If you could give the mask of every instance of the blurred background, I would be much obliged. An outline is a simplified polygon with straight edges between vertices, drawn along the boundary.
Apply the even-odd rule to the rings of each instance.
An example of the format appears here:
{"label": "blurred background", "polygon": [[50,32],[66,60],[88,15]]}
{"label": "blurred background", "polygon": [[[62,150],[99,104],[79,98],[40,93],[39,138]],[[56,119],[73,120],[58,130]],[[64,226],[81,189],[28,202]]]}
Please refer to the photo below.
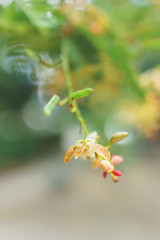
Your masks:
{"label": "blurred background", "polygon": [[[0,0],[0,194],[0,239],[7,240],[12,240],[91,239],[107,238],[129,240],[135,239],[140,240],[160,239],[160,189],[159,185],[160,153],[160,0],[154,0],[63,0]],[[67,91],[62,64],[63,55],[61,51],[62,42],[66,44],[69,54],[69,61],[73,83],[75,91],[88,86],[95,90],[89,97],[77,101],[90,131],[97,131],[100,136],[99,142],[105,146],[112,134],[118,131],[128,131],[129,135],[126,139],[111,148],[111,154],[124,156],[124,163],[119,167],[123,174],[118,184],[113,183],[109,176],[104,181],[101,170],[94,171],[91,167],[90,162],[81,160],[71,160],[70,165],[65,165],[63,159],[65,153],[69,146],[82,137],[79,124],[74,114],[70,113],[68,107],[56,107],[50,118],[44,117],[43,108],[53,94],[57,94],[62,98],[66,96]]]}

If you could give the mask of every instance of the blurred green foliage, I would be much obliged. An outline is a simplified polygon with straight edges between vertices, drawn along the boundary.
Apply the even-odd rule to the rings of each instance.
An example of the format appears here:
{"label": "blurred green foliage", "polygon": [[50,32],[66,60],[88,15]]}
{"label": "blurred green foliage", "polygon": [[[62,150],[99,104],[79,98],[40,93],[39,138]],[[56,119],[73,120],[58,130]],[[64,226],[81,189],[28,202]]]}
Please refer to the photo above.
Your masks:
{"label": "blurred green foliage", "polygon": [[[61,53],[61,45],[63,40],[67,44],[70,55],[70,64],[72,71],[73,84],[76,91],[85,87],[91,87],[95,89],[95,93],[91,97],[87,105],[87,100],[82,101],[84,114],[88,118],[88,122],[102,133],[105,120],[110,118],[111,114],[115,111],[123,104],[125,100],[135,102],[143,105],[146,98],[146,89],[139,85],[139,75],[145,70],[153,68],[160,63],[160,26],[159,9],[154,1],[119,0],[97,1],[93,1],[93,5],[87,3],[87,1],[65,1],[57,1],[35,0],[29,1],[17,0],[12,2],[7,6],[0,5],[0,89],[1,93],[0,98],[0,108],[1,112],[0,121],[0,136],[1,146],[5,143],[7,147],[1,147],[0,154],[5,155],[17,153],[17,148],[22,150],[22,139],[28,141],[25,145],[27,145],[26,152],[31,151],[28,144],[41,139],[45,139],[50,135],[50,131],[44,127],[48,122],[41,125],[43,134],[39,134],[40,130],[33,133],[22,116],[26,106],[32,99],[36,99],[34,89],[37,88],[41,100],[49,99],[55,92],[62,97],[66,96],[65,78],[61,65],[61,61],[63,57]],[[16,111],[20,123],[18,128],[22,135],[17,139],[6,138],[7,126],[11,126],[10,122],[6,122],[7,117],[2,117],[8,112]],[[61,128],[62,121],[54,121],[61,126],[55,132],[52,124],[52,133],[60,134],[64,128]],[[17,120],[12,120],[12,128],[15,129]],[[64,127],[71,121],[68,116]],[[38,114],[34,110],[34,108],[32,114]],[[34,104],[29,104],[31,109]],[[43,118],[41,113],[39,120],[41,122],[40,118]],[[59,114],[63,117],[63,112]],[[12,149],[7,146],[12,145]]]}

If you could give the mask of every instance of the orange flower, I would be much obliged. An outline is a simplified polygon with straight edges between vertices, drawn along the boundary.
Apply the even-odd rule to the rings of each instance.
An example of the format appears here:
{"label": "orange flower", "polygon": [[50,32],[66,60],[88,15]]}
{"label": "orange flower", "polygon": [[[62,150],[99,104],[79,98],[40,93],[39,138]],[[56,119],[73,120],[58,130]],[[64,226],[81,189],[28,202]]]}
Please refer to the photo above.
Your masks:
{"label": "orange flower", "polygon": [[108,148],[113,144],[121,140],[128,135],[128,133],[120,132],[117,133],[112,136],[110,140],[109,145],[105,147],[101,145],[96,143],[97,136],[97,132],[92,132],[92,133],[88,135],[85,139],[81,139],[79,140],[73,145],[68,149],[65,155],[64,160],[65,163],[69,163],[72,157],[74,156],[76,160],[80,155],[84,160],[88,159],[92,159],[92,166],[95,170],[96,169],[100,167],[103,171],[103,177],[106,178],[109,172],[114,182],[118,182],[119,180],[119,176],[122,176],[122,174],[119,170],[115,170],[114,166],[119,164],[124,161],[122,157],[118,155],[113,155],[110,159],[110,153],[107,148]]}
{"label": "orange flower", "polygon": [[75,159],[76,159],[81,156],[84,160],[89,159],[93,159],[96,161],[97,167],[98,167],[100,163],[100,159],[103,159],[108,161],[109,163],[110,157],[110,153],[106,148],[99,144],[95,143],[97,135],[97,133],[95,132],[93,132],[84,139],[81,139],[79,140],[73,145],[68,149],[65,155],[64,160],[65,163],[69,163],[69,162],[74,155]]}

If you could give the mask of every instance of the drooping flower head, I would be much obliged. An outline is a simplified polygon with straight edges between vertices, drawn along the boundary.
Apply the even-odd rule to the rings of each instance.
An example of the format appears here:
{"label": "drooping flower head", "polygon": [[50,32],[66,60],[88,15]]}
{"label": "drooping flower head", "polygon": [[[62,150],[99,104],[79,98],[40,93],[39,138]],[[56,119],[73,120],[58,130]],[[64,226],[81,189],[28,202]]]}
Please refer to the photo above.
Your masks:
{"label": "drooping flower head", "polygon": [[99,157],[108,161],[109,161],[110,157],[110,153],[106,148],[101,145],[96,143],[97,134],[98,133],[94,132],[90,134],[84,139],[81,139],[76,142],[75,144],[70,147],[69,148],[66,153],[64,159],[65,163],[69,163],[69,162],[74,155],[75,158],[76,159],[81,156],[84,160],[89,159],[95,159]]}
{"label": "drooping flower head", "polygon": [[76,159],[80,157],[85,160],[88,159],[92,159],[92,166],[94,169],[98,169],[100,167],[103,171],[103,177],[105,178],[107,177],[107,173],[111,173],[110,174],[114,182],[118,182],[119,180],[119,176],[122,176],[122,174],[119,170],[115,170],[115,165],[119,164],[123,161],[122,157],[118,155],[114,155],[110,158],[110,153],[108,150],[109,147],[115,143],[122,140],[124,138],[129,134],[125,132],[119,132],[113,135],[109,141],[109,145],[105,147],[97,143],[96,144],[97,136],[97,132],[93,132],[84,139],[77,140],[75,144],[70,147],[69,148],[66,153],[64,159],[65,163],[69,163],[72,157],[74,156],[75,160]]}

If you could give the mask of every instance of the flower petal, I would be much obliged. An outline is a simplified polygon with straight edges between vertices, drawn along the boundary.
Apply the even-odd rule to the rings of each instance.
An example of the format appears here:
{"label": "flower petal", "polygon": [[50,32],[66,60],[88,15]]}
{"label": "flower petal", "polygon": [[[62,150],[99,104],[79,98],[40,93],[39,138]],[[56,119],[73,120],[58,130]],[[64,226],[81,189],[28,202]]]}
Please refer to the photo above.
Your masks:
{"label": "flower petal", "polygon": [[88,135],[86,136],[86,140],[89,140],[93,143],[95,143],[97,138],[97,132],[95,131],[93,132],[92,132]]}
{"label": "flower petal", "polygon": [[106,148],[99,144],[93,144],[94,149],[95,147],[95,152],[100,155],[106,160],[110,160],[110,153]]}
{"label": "flower petal", "polygon": [[99,167],[101,160],[102,159],[96,158],[95,159],[94,158],[92,162],[92,166],[95,170],[96,169]]}
{"label": "flower petal", "polygon": [[69,147],[64,157],[64,161],[66,164],[69,163],[70,160],[73,156],[76,150],[73,144],[71,147]]}
{"label": "flower petal", "polygon": [[81,155],[85,148],[85,146],[83,146],[79,148],[75,151],[74,156],[76,160],[80,155]]}
{"label": "flower petal", "polygon": [[101,167],[103,171],[109,172],[113,171],[113,167],[110,163],[109,161],[105,160],[101,160],[100,164],[100,168]]}

